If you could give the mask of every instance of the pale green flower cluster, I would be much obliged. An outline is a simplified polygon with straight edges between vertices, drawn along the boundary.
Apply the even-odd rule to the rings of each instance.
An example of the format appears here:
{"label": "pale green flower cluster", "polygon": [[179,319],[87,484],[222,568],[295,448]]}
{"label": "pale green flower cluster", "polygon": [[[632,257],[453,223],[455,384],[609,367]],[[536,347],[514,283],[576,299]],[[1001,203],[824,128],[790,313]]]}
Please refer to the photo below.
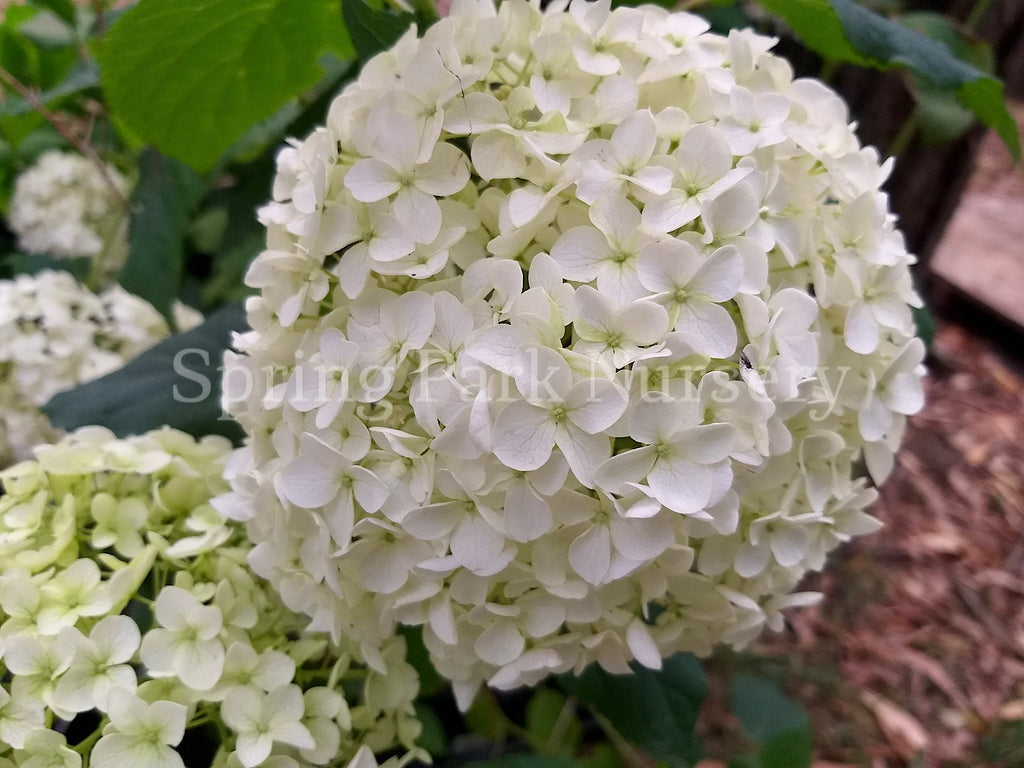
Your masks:
{"label": "pale green flower cluster", "polygon": [[366,669],[357,653],[304,630],[307,620],[284,607],[275,591],[254,576],[246,564],[251,546],[240,526],[222,517],[208,501],[228,488],[222,476],[231,443],[217,436],[197,440],[169,428],[122,440],[101,427],[87,427],[54,444],[36,448],[37,457],[0,472],[0,655],[4,681],[0,686],[0,767],[184,768],[181,746],[189,731],[191,744],[206,738],[213,765],[225,768],[300,768],[372,761],[372,752],[403,745],[407,760],[420,730],[413,709],[419,678],[405,660],[405,640],[393,638]]}
{"label": "pale green flower cluster", "polygon": [[744,29],[713,35],[702,18],[653,6],[611,8],[610,2],[454,1],[450,15],[418,36],[415,28],[372,60],[332,104],[324,126],[280,152],[272,201],[260,210],[268,245],[248,271],[250,332],[240,337],[225,378],[230,411],[251,435],[221,509],[247,524],[256,545],[249,560],[313,626],[358,640],[368,654],[401,624],[421,625],[431,657],[466,707],[482,682],[508,689],[597,662],[611,672],[625,672],[633,659],[653,668],[675,651],[709,652],[718,641],[743,646],[766,626],[781,627],[781,609],[814,599],[791,591],[839,543],[879,525],[865,512],[892,463],[907,416],[922,408],[923,343],[915,337],[909,255],[881,187],[892,165],[858,142],[842,99],[818,80],[800,79],[771,49],[775,41]]}
{"label": "pale green flower cluster", "polygon": [[[169,335],[171,329],[157,310],[147,302],[115,285],[98,294],[81,284],[68,272],[45,270],[33,275],[21,275],[11,280],[0,280],[0,467],[31,456],[31,447],[54,439],[57,435],[39,408],[56,393],[100,377],[119,368],[146,349]],[[202,315],[180,303],[175,306],[175,320],[182,331],[200,324]]]}

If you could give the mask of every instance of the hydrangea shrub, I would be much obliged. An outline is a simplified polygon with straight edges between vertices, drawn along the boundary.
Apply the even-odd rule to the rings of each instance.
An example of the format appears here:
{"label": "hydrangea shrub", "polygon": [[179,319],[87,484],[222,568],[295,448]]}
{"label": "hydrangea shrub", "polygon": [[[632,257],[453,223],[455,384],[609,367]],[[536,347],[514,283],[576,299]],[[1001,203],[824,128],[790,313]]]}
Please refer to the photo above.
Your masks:
{"label": "hydrangea shrub", "polygon": [[370,62],[333,102],[325,125],[280,152],[272,201],[260,211],[268,242],[245,279],[261,293],[247,304],[251,331],[239,337],[224,380],[228,408],[248,432],[248,446],[231,461],[232,493],[217,502],[226,515],[245,522],[255,543],[249,561],[313,627],[356,642],[368,657],[393,636],[397,624],[421,625],[432,659],[467,707],[480,683],[508,689],[596,662],[616,673],[634,659],[652,668],[677,650],[706,654],[719,641],[739,646],[782,621],[780,610],[814,599],[793,589],[840,542],[878,528],[867,510],[891,465],[906,417],[921,408],[923,343],[914,336],[909,255],[881,187],[892,164],[858,143],[842,99],[816,79],[796,79],[788,62],[770,52],[775,41],[746,30],[714,35],[700,17],[651,7],[609,9],[609,2],[553,4],[456,0],[449,15],[418,37],[415,28]]}
{"label": "hydrangea shrub", "polygon": [[86,757],[91,768],[183,768],[183,739],[213,743],[208,755],[219,768],[305,768],[349,762],[360,768],[374,767],[373,752],[406,746],[393,763],[404,764],[420,729],[411,704],[418,691],[417,673],[406,663],[404,640],[393,637],[381,647],[370,670],[362,666],[358,650],[303,631],[308,621],[283,605],[275,590],[252,574],[245,561],[252,547],[241,526],[220,516],[209,500],[228,489],[222,473],[232,445],[222,437],[194,438],[168,428],[124,440],[99,427],[88,427],[37,451],[37,458],[0,471],[0,659],[5,676],[0,688],[0,765],[80,767]]}
{"label": "hydrangea shrub", "polygon": [[[115,285],[96,295],[67,272],[44,270],[34,275],[20,275],[11,280],[0,280],[0,467],[31,456],[31,447],[55,439],[56,433],[39,409],[56,393],[110,373],[171,333],[167,322],[149,303]],[[183,330],[200,324],[202,316],[179,302],[174,317]]]}

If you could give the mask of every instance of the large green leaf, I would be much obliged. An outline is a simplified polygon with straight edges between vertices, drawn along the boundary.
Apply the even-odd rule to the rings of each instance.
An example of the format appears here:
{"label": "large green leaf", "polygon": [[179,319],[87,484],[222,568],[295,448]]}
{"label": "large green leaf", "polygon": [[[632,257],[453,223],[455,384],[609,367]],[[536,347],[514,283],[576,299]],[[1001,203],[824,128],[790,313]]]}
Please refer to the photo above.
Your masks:
{"label": "large green leaf", "polygon": [[222,416],[219,368],[222,364],[223,351],[229,347],[232,332],[246,329],[245,313],[241,305],[229,305],[209,317],[204,324],[188,332],[171,336],[131,361],[124,367],[104,377],[56,395],[42,408],[55,425],[67,430],[93,424],[107,427],[120,436],[135,434],[168,425],[195,435],[223,434],[237,440],[242,436],[238,424]]}
{"label": "large green leaf", "polygon": [[149,301],[166,317],[170,318],[172,305],[181,285],[185,237],[190,217],[205,188],[205,180],[189,167],[152,149],[142,152],[139,163],[140,177],[131,201],[133,213],[130,230],[129,257],[118,277],[125,289]]}
{"label": "large green leaf", "polygon": [[327,50],[344,58],[353,52],[334,2],[327,0],[143,0],[115,22],[98,51],[104,85],[110,106],[132,130],[164,152],[201,170],[210,170],[221,153],[254,124],[266,118],[322,78],[318,57]]}
{"label": "large green leaf", "polygon": [[926,84],[950,92],[984,124],[996,130],[1016,159],[1022,154],[1015,123],[1006,106],[1001,82],[983,71],[959,59],[943,43],[928,38],[866,9],[852,0],[758,0],[764,7],[783,18],[807,46],[826,59],[885,69],[906,67]]}
{"label": "large green leaf", "polygon": [[612,675],[593,664],[577,678],[563,676],[560,680],[562,685],[610,723],[619,734],[655,759],[671,766],[692,766],[702,758],[701,742],[694,730],[700,706],[706,694],[707,685],[701,662],[691,654],[678,654],[664,661],[662,670],[654,671],[634,663],[632,675]]}

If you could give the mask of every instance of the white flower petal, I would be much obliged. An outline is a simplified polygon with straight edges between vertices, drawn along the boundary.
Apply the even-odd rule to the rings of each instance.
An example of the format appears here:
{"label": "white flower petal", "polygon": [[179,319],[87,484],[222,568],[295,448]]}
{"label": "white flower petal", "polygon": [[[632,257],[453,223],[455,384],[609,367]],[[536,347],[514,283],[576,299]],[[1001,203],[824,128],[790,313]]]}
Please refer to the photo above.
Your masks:
{"label": "white flower petal", "polygon": [[431,243],[437,238],[441,230],[442,218],[441,210],[436,199],[431,195],[415,187],[404,187],[398,192],[393,205],[395,215],[404,225],[408,232],[417,243]]}
{"label": "white flower petal", "polygon": [[553,521],[552,513],[548,503],[535,492],[524,479],[512,483],[506,493],[504,518],[507,535],[514,541],[525,542],[535,540],[549,531]]}
{"label": "white flower petal", "polygon": [[510,663],[519,657],[525,648],[525,639],[511,622],[500,622],[492,625],[479,635],[474,643],[473,651],[484,661],[498,666]]}
{"label": "white flower petal", "polygon": [[555,434],[555,443],[561,450],[573,474],[580,483],[589,488],[595,487],[595,478],[599,467],[611,456],[611,438],[602,434],[591,435],[570,422],[557,426]]}
{"label": "white flower petal", "polygon": [[662,666],[661,652],[654,641],[646,625],[639,619],[634,619],[627,628],[626,635],[626,640],[631,652],[637,660],[646,667],[657,670]]}
{"label": "white flower petal", "polygon": [[792,567],[797,565],[806,557],[810,543],[810,533],[806,527],[794,524],[782,526],[770,534],[769,541],[772,554],[778,563],[784,567]]}
{"label": "white flower petal", "polygon": [[563,234],[551,248],[550,255],[558,265],[565,279],[588,282],[597,278],[599,262],[612,253],[607,240],[599,230],[588,226],[582,226],[571,229]]}
{"label": "white flower petal", "polygon": [[685,460],[660,458],[648,474],[648,483],[655,498],[668,508],[680,514],[693,514],[702,510],[709,503],[711,488],[711,472],[706,466]]}
{"label": "white flower petal", "polygon": [[589,528],[571,543],[568,553],[569,561],[574,570],[589,584],[596,585],[602,584],[609,569],[611,558],[611,542],[608,527],[595,525]]}
{"label": "white flower petal", "polygon": [[344,183],[355,199],[364,202],[373,202],[385,199],[399,190],[401,186],[399,175],[388,165],[380,160],[369,158],[357,162],[346,174]]}
{"label": "white flower petal", "polygon": [[621,418],[628,404],[627,394],[622,388],[612,382],[599,379],[591,379],[579,382],[573,386],[565,400],[565,405],[571,422],[589,434],[597,434],[609,428]]}
{"label": "white flower petal", "polygon": [[277,486],[286,499],[297,506],[307,509],[314,509],[324,506],[337,496],[341,489],[338,472],[332,473],[329,468],[315,460],[304,456],[299,456],[291,461],[278,478]]}
{"label": "white flower petal", "polygon": [[436,145],[428,163],[417,167],[414,182],[415,186],[427,194],[441,197],[453,195],[461,190],[468,182],[470,174],[468,160],[461,150],[447,142]]}
{"label": "white flower petal", "polygon": [[471,154],[473,165],[478,175],[485,181],[506,178],[516,178],[522,176],[526,168],[526,161],[523,149],[515,137],[499,131],[491,131],[475,138],[472,143]]}
{"label": "white flower petal", "polygon": [[848,309],[844,326],[844,339],[849,349],[860,354],[871,354],[877,348],[879,337],[879,328],[876,320],[868,305],[862,301],[857,301]]}
{"label": "white flower petal", "polygon": [[548,410],[528,404],[524,401],[516,401],[506,406],[495,422],[492,437],[495,455],[504,465],[517,470],[534,470],[543,466],[550,456],[555,442],[555,424]]}
{"label": "white flower petal", "polygon": [[685,335],[691,341],[696,349],[713,358],[723,359],[731,356],[735,351],[737,343],[736,326],[730,314],[720,305],[702,301],[690,301],[679,306],[677,319],[674,328]]}

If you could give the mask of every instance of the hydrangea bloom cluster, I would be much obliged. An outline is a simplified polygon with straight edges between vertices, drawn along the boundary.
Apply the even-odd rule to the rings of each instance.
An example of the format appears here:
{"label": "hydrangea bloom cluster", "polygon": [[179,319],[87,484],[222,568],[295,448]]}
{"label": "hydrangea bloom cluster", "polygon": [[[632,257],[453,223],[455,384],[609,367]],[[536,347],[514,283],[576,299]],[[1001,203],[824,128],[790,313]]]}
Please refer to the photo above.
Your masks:
{"label": "hydrangea bloom cluster", "polygon": [[127,217],[123,201],[129,190],[128,182],[114,167],[107,165],[104,169],[107,178],[92,161],[78,154],[51,149],[44,153],[16,179],[8,211],[8,224],[17,237],[19,247],[25,251],[59,257],[77,257],[96,256],[106,251],[110,256],[109,262],[119,262],[127,252]]}
{"label": "hydrangea bloom cluster", "polygon": [[[0,467],[8,465],[12,459],[28,458],[32,447],[56,436],[48,421],[38,408],[56,393],[104,375],[116,369],[170,333],[167,322],[150,304],[115,285],[97,296],[67,273],[47,270],[34,275],[20,275],[16,279],[0,281]],[[200,314],[180,305],[176,318],[184,330],[201,322]]]}
{"label": "hydrangea bloom cluster", "polygon": [[[4,680],[0,690],[0,765],[80,767],[85,756],[91,768],[184,768],[180,746],[190,730],[215,727],[213,764],[222,768],[306,768],[368,757],[359,749],[382,750],[399,743],[411,747],[420,730],[411,705],[419,687],[416,673],[405,661],[404,641],[396,637],[382,647],[372,670],[354,668],[357,656],[323,636],[303,633],[307,620],[284,607],[275,591],[254,576],[245,563],[250,546],[242,527],[223,518],[208,501],[228,488],[221,474],[232,446],[220,436],[198,440],[170,428],[120,440],[104,429],[90,426],[37,451],[37,460],[23,462],[0,473],[5,493],[0,499],[0,651]],[[360,698],[347,698],[340,685],[354,677],[362,679]]]}
{"label": "hydrangea bloom cluster", "polygon": [[251,436],[231,468],[233,491],[220,507],[247,524],[256,546],[249,560],[312,625],[372,648],[390,638],[397,623],[421,625],[434,662],[466,706],[482,681],[504,689],[596,662],[617,673],[633,659],[652,667],[677,650],[707,653],[719,641],[741,645],[781,620],[780,609],[814,599],[790,590],[840,542],[878,527],[865,510],[891,465],[906,416],[922,407],[922,343],[914,337],[909,256],[880,187],[891,166],[858,144],[841,98],[815,79],[795,79],[787,62],[769,52],[775,40],[742,30],[720,37],[696,16],[650,7],[610,9],[608,2],[539,3],[455,0],[451,13],[420,37],[411,29],[335,99],[325,126],[280,152],[272,202],[260,211],[268,242],[246,277],[262,293],[248,304],[251,331],[239,337],[224,383],[229,407]]}

